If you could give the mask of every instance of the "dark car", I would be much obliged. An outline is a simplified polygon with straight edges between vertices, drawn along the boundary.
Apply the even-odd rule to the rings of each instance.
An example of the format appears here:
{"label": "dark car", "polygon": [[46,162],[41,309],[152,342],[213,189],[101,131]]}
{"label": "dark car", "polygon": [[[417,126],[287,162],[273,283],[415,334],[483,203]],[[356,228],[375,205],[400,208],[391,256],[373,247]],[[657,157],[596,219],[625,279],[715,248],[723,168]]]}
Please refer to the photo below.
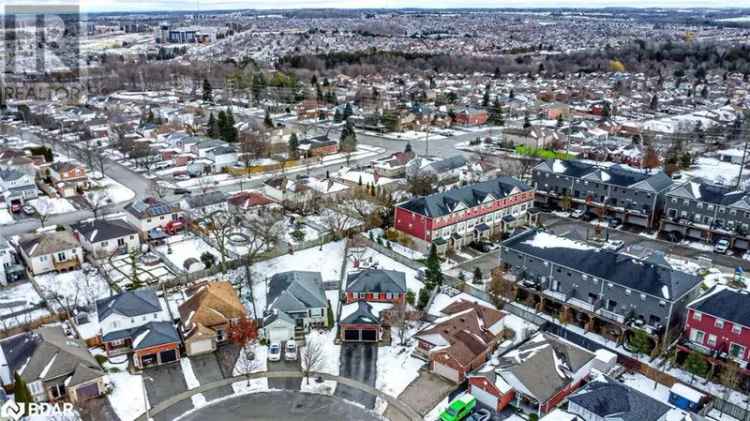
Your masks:
{"label": "dark car", "polygon": [[174,194],[178,195],[182,195],[191,194],[191,191],[186,189],[180,188],[174,190]]}
{"label": "dark car", "polygon": [[618,218],[611,218],[608,220],[608,224],[609,228],[616,228],[622,225],[622,220]]}
{"label": "dark car", "polygon": [[469,244],[470,247],[480,252],[485,253],[486,253],[492,250],[492,248],[491,244],[484,242],[473,242]]}

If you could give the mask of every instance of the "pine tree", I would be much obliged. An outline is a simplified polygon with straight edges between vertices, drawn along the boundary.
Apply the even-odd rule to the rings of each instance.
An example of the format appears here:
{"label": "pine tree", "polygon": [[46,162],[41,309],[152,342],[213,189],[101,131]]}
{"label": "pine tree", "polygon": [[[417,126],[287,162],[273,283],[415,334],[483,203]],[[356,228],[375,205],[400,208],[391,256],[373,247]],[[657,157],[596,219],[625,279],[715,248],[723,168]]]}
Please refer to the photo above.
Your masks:
{"label": "pine tree", "polygon": [[334,318],[331,305],[330,300],[327,300],[327,326],[329,329],[334,327]]}
{"label": "pine tree", "polygon": [[203,81],[202,92],[202,97],[203,101],[212,102],[213,100],[212,92],[212,88],[210,82],[205,77]]}
{"label": "pine tree", "polygon": [[404,152],[404,153],[408,153],[407,154],[412,152],[412,146],[408,141],[405,147]]}
{"label": "pine tree", "polygon": [[496,98],[492,106],[489,111],[488,121],[492,124],[498,126],[504,126],[504,119],[502,107],[500,100]]}
{"label": "pine tree", "polygon": [[296,133],[292,133],[289,139],[288,144],[288,155],[289,159],[294,160],[298,159],[298,152],[299,142],[298,137]]}
{"label": "pine tree", "polygon": [[428,303],[430,298],[430,291],[427,287],[423,287],[419,292],[417,307],[420,310],[424,310]]}
{"label": "pine tree", "polygon": [[531,127],[531,125],[528,113],[527,112],[524,116],[523,128],[525,129]]}
{"label": "pine tree", "polygon": [[344,109],[343,118],[345,120],[347,120],[354,114],[353,109],[350,103],[347,103]]}
{"label": "pine tree", "polygon": [[432,289],[443,284],[443,276],[440,264],[440,259],[437,253],[436,245],[433,243],[430,249],[430,253],[426,262],[425,263],[426,268],[425,271],[425,285]]}
{"label": "pine tree", "polygon": [[353,125],[348,119],[342,131],[339,143],[339,150],[342,152],[353,152],[356,150],[357,142],[356,134]]}
{"label": "pine tree", "polygon": [[219,132],[218,123],[213,113],[211,113],[208,120],[206,132],[207,136],[213,138],[217,138],[219,134],[218,130]]}
{"label": "pine tree", "polygon": [[237,142],[238,138],[238,131],[235,126],[235,122],[232,111],[229,107],[226,112],[226,118],[225,125],[222,131],[222,138],[229,143],[233,143]]}
{"label": "pine tree", "polygon": [[482,106],[485,107],[489,106],[490,100],[490,90],[491,88],[490,83],[487,83],[485,87],[485,91],[484,93],[482,102]]}
{"label": "pine tree", "polygon": [[657,95],[653,95],[650,102],[649,108],[653,111],[658,111],[659,102],[658,97]]}
{"label": "pine tree", "polygon": [[708,366],[704,358],[699,353],[695,352],[691,352],[686,359],[684,365],[686,370],[691,373],[691,383],[694,375],[700,376],[704,376],[708,370]]}
{"label": "pine tree", "polygon": [[560,114],[559,116],[558,114],[556,126],[559,129],[563,127],[564,121],[562,114]]}
{"label": "pine tree", "polygon": [[264,125],[269,128],[273,128],[274,126],[274,124],[272,120],[270,114],[270,112],[267,108],[266,110],[264,120]]}
{"label": "pine tree", "polygon": [[473,280],[475,284],[481,284],[483,275],[480,267],[476,266],[473,273]]}
{"label": "pine tree", "polygon": [[147,123],[154,123],[154,119],[155,121],[153,110],[149,109],[146,120]]}
{"label": "pine tree", "polygon": [[28,407],[26,404],[34,402],[32,395],[28,388],[26,381],[22,378],[18,372],[14,372],[14,393],[15,401],[19,404],[23,406],[25,415],[28,415],[29,411]]}
{"label": "pine tree", "polygon": [[341,123],[343,120],[343,115],[340,109],[338,108],[336,108],[334,115],[334,123]]}
{"label": "pine tree", "polygon": [[226,112],[222,110],[218,113],[217,126],[218,130],[217,133],[217,137],[223,138],[224,134],[226,133],[227,123],[227,116]]}

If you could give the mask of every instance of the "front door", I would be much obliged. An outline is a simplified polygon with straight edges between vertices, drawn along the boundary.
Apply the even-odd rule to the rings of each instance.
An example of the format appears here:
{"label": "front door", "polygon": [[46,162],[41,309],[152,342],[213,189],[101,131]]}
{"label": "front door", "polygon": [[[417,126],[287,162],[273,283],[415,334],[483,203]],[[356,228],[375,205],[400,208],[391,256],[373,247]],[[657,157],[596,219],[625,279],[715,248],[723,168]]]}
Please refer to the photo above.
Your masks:
{"label": "front door", "polygon": [[295,327],[298,328],[304,328],[304,320],[303,318],[299,318],[295,320]]}

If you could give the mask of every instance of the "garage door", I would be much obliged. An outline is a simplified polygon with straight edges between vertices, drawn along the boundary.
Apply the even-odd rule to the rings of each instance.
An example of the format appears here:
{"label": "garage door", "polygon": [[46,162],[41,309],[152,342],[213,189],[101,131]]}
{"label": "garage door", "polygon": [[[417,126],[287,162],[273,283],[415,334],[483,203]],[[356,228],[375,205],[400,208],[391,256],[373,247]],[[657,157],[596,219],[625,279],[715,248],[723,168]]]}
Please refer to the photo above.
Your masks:
{"label": "garage door", "polygon": [[346,329],[344,332],[344,340],[349,341],[359,341],[360,335],[360,331],[356,329]]}
{"label": "garage door", "polygon": [[76,390],[76,394],[79,401],[82,401],[97,397],[99,395],[99,391],[98,384],[94,383],[92,384],[80,387]]}
{"label": "garage door", "polygon": [[211,352],[213,348],[211,339],[202,340],[191,342],[190,346],[191,354],[195,355],[196,354]]}
{"label": "garage door", "polygon": [[452,368],[440,363],[435,362],[433,365],[433,372],[454,382],[459,384],[459,375],[458,371]]}
{"label": "garage door", "polygon": [[276,327],[278,328],[273,328],[269,329],[268,334],[268,338],[270,342],[282,342],[293,338],[293,334],[291,333],[290,329],[286,328],[280,328]]}
{"label": "garage door", "polygon": [[144,368],[145,367],[157,364],[157,355],[155,354],[148,354],[141,356],[141,364]]}
{"label": "garage door", "polygon": [[161,357],[161,362],[162,364],[172,362],[177,360],[177,351],[175,350],[170,350],[166,351],[162,351],[160,355]]}
{"label": "garage door", "polygon": [[497,409],[498,398],[482,389],[473,385],[472,385],[470,389],[470,393],[480,402],[493,410]]}
{"label": "garage door", "polygon": [[374,330],[362,330],[361,336],[361,340],[364,341],[377,341],[377,332]]}

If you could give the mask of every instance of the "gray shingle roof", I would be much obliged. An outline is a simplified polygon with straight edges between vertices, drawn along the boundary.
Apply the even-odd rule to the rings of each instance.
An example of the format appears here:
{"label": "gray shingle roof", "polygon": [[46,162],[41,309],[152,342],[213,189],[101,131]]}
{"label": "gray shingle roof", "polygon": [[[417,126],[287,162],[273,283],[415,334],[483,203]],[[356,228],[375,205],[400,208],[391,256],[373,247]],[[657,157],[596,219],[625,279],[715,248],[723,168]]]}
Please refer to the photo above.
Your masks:
{"label": "gray shingle roof", "polygon": [[136,350],[167,344],[180,343],[180,337],[172,323],[164,321],[160,322],[154,321],[140,327],[133,329],[130,336],[133,340],[133,349]]}
{"label": "gray shingle roof", "polygon": [[669,406],[632,388],[605,378],[605,380],[591,382],[578,392],[568,398],[573,403],[601,417],[614,417],[623,421],[657,421],[670,410]]}
{"label": "gray shingle roof", "polygon": [[31,257],[47,255],[61,251],[74,249],[80,247],[80,243],[71,231],[65,231],[47,232],[40,234],[21,234],[19,241],[19,245],[27,256]]}
{"label": "gray shingle roof", "polygon": [[502,176],[494,179],[431,195],[412,199],[400,205],[400,207],[415,213],[431,217],[440,217],[451,213],[459,203],[463,203],[470,208],[481,204],[490,193],[496,199],[507,197],[515,190],[523,192],[530,190],[528,185],[516,179],[506,176]]}
{"label": "gray shingle roof", "polygon": [[536,166],[535,170],[546,172],[550,172],[571,177],[596,181],[616,186],[635,188],[655,192],[660,192],[671,186],[673,182],[671,178],[661,171],[647,173],[646,171],[635,170],[621,165],[603,166],[590,163],[573,160],[568,160],[564,161],[558,160],[547,160]]}
{"label": "gray shingle roof", "polygon": [[0,346],[5,357],[10,373],[17,371],[22,367],[31,356],[41,342],[41,337],[31,332],[26,332],[1,340]]}
{"label": "gray shingle roof", "polygon": [[42,340],[32,354],[31,358],[21,373],[23,379],[29,382],[39,379],[48,380],[73,374],[79,365],[83,365],[92,370],[104,375],[94,357],[90,354],[86,345],[83,341],[67,337],[60,326],[40,328],[36,332]]}
{"label": "gray shingle roof", "polygon": [[357,304],[357,309],[352,313],[340,321],[339,323],[344,324],[379,324],[379,317],[375,316],[372,312],[372,306],[365,301],[359,301]]}
{"label": "gray shingle roof", "polygon": [[364,293],[368,292],[377,293],[388,293],[401,294],[406,292],[406,287],[405,274],[401,272],[389,270],[369,269],[358,272],[350,273],[347,276],[347,282],[346,291],[351,292]]}
{"label": "gray shingle roof", "polygon": [[145,288],[132,291],[126,291],[116,295],[98,300],[96,303],[97,312],[99,320],[102,321],[114,313],[130,317],[161,311],[161,305],[155,292],[153,289]]}
{"label": "gray shingle roof", "polygon": [[277,309],[284,312],[292,312],[305,310],[311,308],[325,308],[327,304],[321,276],[319,272],[292,271],[275,274],[269,281],[269,291],[267,295],[268,309]]}
{"label": "gray shingle roof", "polygon": [[750,328],[750,294],[746,291],[743,292],[724,287],[715,287],[702,297],[690,304],[690,307],[700,312],[743,325]]}
{"label": "gray shingle roof", "polygon": [[120,238],[131,235],[138,234],[137,229],[125,221],[120,219],[110,220],[99,219],[89,222],[80,222],[72,225],[71,228],[85,238],[89,243],[93,243]]}
{"label": "gray shingle roof", "polygon": [[195,209],[226,202],[228,196],[226,193],[219,191],[214,191],[201,194],[188,196],[183,200],[189,205],[191,209]]}

